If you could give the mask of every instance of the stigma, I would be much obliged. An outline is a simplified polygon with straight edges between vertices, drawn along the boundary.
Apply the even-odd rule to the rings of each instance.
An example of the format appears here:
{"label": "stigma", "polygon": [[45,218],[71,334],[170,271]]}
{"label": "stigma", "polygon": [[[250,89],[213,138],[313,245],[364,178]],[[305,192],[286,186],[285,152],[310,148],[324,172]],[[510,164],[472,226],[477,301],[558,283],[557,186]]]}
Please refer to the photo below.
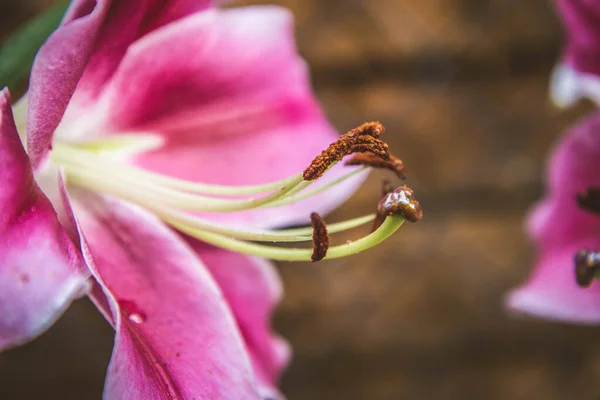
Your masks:
{"label": "stigma", "polygon": [[[379,203],[375,213],[327,225],[319,214],[311,213],[311,225],[303,228],[270,230],[249,228],[245,229],[231,227],[200,217],[198,213],[228,213],[256,209],[274,208],[293,203],[328,190],[369,168],[381,168],[389,170],[401,179],[405,178],[404,163],[390,153],[388,144],[380,139],[385,130],[379,122],[368,122],[342,135],[316,156],[304,170],[281,180],[259,185],[225,186],[187,181],[145,170],[113,157],[107,156],[108,152],[98,151],[103,145],[55,143],[51,154],[51,161],[62,168],[67,179],[67,184],[118,198],[135,204],[154,214],[166,224],[183,233],[215,246],[249,255],[284,261],[317,261],[348,256],[372,248],[392,235],[407,220],[415,223],[422,218],[423,212],[411,189],[404,185],[394,189],[389,189]],[[330,245],[330,235],[374,222],[376,229],[361,238],[338,245]],[[352,154],[356,155],[346,164],[357,166],[336,179],[317,187],[313,185],[344,157]],[[136,148],[136,138],[111,136],[111,150],[116,147]],[[277,246],[279,242],[312,242],[313,248],[303,247],[295,248]],[[149,141],[139,143],[141,149],[146,149]]]}

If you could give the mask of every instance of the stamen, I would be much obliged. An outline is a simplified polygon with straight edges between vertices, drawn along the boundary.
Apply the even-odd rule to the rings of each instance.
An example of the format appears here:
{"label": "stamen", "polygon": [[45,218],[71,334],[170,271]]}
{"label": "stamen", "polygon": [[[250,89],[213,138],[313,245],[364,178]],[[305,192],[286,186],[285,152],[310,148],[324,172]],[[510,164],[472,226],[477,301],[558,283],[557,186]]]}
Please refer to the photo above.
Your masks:
{"label": "stamen", "polygon": [[389,160],[388,145],[377,138],[384,132],[383,126],[377,122],[370,122],[353,129],[343,135],[319,154],[303,172],[304,179],[308,181],[312,181],[322,176],[328,168],[339,161],[347,154],[368,152],[372,153],[385,161]]}
{"label": "stamen", "polygon": [[[287,248],[283,248],[241,241],[221,235],[208,232],[195,230],[191,229],[185,225],[175,224],[171,225],[180,231],[212,245],[240,253],[274,260],[285,261],[311,261],[313,249]],[[330,247],[324,259],[330,259],[339,258],[359,253],[377,245],[391,236],[394,232],[400,228],[405,220],[399,215],[394,215],[387,218],[378,230],[360,239],[337,246]]]}
{"label": "stamen", "polygon": [[157,202],[176,208],[192,211],[217,212],[230,212],[246,210],[260,207],[281,198],[303,181],[299,176],[290,186],[280,188],[276,191],[263,197],[237,200],[231,199],[221,199],[205,197],[198,195],[175,191],[169,188],[158,186],[151,186],[143,182],[129,183],[109,174],[91,174],[84,168],[67,170],[69,180],[78,185],[93,190],[97,190],[138,203],[144,198],[153,198]]}
{"label": "stamen", "polygon": [[576,198],[579,206],[580,207],[585,210],[595,214],[600,214],[600,187],[590,187],[584,192],[576,194]]}
{"label": "stamen", "polygon": [[387,216],[399,214],[411,222],[417,222],[421,220],[423,216],[423,212],[419,202],[415,199],[413,190],[406,186],[400,186],[391,192],[385,195],[378,205],[377,209],[379,214]]}
{"label": "stamen", "polygon": [[317,213],[313,212],[310,216],[313,229],[312,242],[313,240],[313,252],[311,256],[312,262],[316,262],[322,260],[326,256],[330,243],[330,238],[327,230],[327,226],[325,222],[321,216]]}
{"label": "stamen", "polygon": [[589,287],[594,279],[598,271],[600,271],[600,252],[596,252],[585,249],[581,249],[576,254],[574,258],[575,264],[575,275],[577,284],[581,287]]}
{"label": "stamen", "polygon": [[62,143],[55,143],[52,156],[57,163],[63,165],[67,168],[79,168],[83,167],[103,173],[115,173],[122,179],[131,182],[143,181],[150,184],[163,185],[173,189],[194,193],[221,195],[231,195],[235,196],[262,193],[274,190],[280,187],[287,186],[301,178],[301,173],[276,181],[265,184],[254,185],[228,186],[199,183],[180,179],[147,171],[137,167],[109,160],[100,155],[81,150],[80,148]]}
{"label": "stamen", "polygon": [[[192,230],[211,232],[238,239],[245,240],[265,242],[299,242],[312,240],[313,228],[307,227],[284,230],[265,230],[245,229],[230,227],[203,219],[202,218],[148,202],[144,202],[141,205],[150,211],[154,213],[168,224],[180,226],[186,226]],[[357,227],[373,220],[374,215],[368,215],[352,219],[329,225],[328,230],[331,234],[344,231]]]}
{"label": "stamen", "polygon": [[349,131],[347,135],[362,135],[366,134],[378,138],[385,132],[385,128],[380,122],[376,121],[366,122],[359,126]]}
{"label": "stamen", "polygon": [[313,181],[306,181],[302,182],[298,185],[285,196],[260,208],[270,207],[269,208],[282,206],[282,205],[294,203],[306,198],[311,197],[318,194],[343,182],[364,171],[366,169],[363,167],[345,174],[326,184],[320,186],[312,190],[308,190],[300,193],[297,193],[309,186]]}
{"label": "stamen", "polygon": [[403,162],[398,158],[390,154],[389,156],[389,160],[384,160],[374,154],[369,152],[357,153],[344,164],[350,166],[360,165],[375,168],[380,168],[387,169],[395,173],[397,177],[403,180],[406,178],[405,167]]}
{"label": "stamen", "polygon": [[[355,228],[362,225],[372,221],[376,218],[376,214],[367,215],[328,225],[328,233],[336,233]],[[310,235],[312,232],[312,227],[306,227],[302,228],[294,228],[290,229],[278,230],[277,232],[281,234],[296,235]]]}
{"label": "stamen", "polygon": [[[279,260],[296,261],[317,261],[355,254],[374,246],[387,238],[401,226],[405,219],[415,222],[421,219],[422,211],[413,191],[405,186],[394,189],[386,185],[385,196],[378,205],[377,214],[353,219],[328,226],[318,213],[311,214],[311,227],[282,230],[243,229],[225,226],[189,213],[189,211],[216,212],[226,212],[268,207],[276,207],[316,195],[363,171],[368,167],[381,167],[389,169],[404,178],[404,166],[402,161],[390,155],[387,144],[378,138],[385,130],[379,122],[368,122],[343,135],[315,158],[304,172],[279,181],[261,185],[239,186],[227,186],[199,184],[162,175],[121,163],[112,156],[121,150],[136,151],[151,142],[141,141],[136,135],[111,137],[107,140],[79,145],[56,143],[51,156],[53,161],[63,168],[70,183],[92,190],[115,196],[143,207],[174,228],[213,245],[241,253]],[[348,165],[363,165],[335,179],[311,190],[305,190],[318,178],[345,156],[353,153],[367,153],[350,161]],[[330,246],[330,234],[352,228],[374,220],[377,216],[376,228],[372,233],[360,239],[336,246]],[[285,248],[251,242],[301,242],[313,240],[313,248]],[[244,194],[265,193],[255,198],[243,198]],[[219,196],[236,196],[236,198],[223,198]],[[201,194],[214,195],[208,197]]]}
{"label": "stamen", "polygon": [[[400,212],[391,213],[377,230],[362,238],[355,241],[350,241],[342,245],[325,248],[326,238],[328,236],[327,229],[322,221],[317,221],[315,216],[311,214],[311,221],[313,225],[313,249],[291,248],[283,248],[243,241],[216,233],[195,229],[187,224],[176,221],[166,221],[176,229],[198,239],[218,247],[249,255],[284,261],[312,261],[321,259],[321,255],[325,253],[322,259],[330,259],[343,257],[358,253],[375,246],[386,239],[399,229],[405,220],[402,215],[402,207],[396,207]],[[305,233],[294,230],[280,231],[280,233]],[[392,192],[393,193],[401,189],[405,191],[411,190],[405,187],[401,187]],[[411,195],[411,203],[419,204]]]}

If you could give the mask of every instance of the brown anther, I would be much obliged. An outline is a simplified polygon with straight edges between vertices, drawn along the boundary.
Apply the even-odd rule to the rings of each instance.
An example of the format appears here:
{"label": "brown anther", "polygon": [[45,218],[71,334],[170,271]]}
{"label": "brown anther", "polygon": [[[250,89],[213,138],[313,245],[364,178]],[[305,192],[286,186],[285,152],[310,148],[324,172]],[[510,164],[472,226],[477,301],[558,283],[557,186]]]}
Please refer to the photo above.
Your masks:
{"label": "brown anther", "polygon": [[590,187],[584,192],[576,194],[576,199],[580,208],[595,214],[600,214],[600,187]]}
{"label": "brown anther", "polygon": [[366,122],[359,126],[347,132],[346,135],[353,136],[357,136],[368,135],[373,137],[378,138],[385,132],[385,128],[380,122],[376,121]]}
{"label": "brown anther", "polygon": [[587,249],[581,249],[576,254],[574,258],[575,266],[575,275],[577,284],[581,287],[587,287],[591,285],[597,271],[600,270],[600,252],[594,252]]}
{"label": "brown anther", "polygon": [[387,169],[395,173],[400,179],[404,180],[406,176],[404,163],[398,158],[390,154],[389,156],[389,160],[386,161],[372,153],[368,152],[356,154],[344,164],[349,166],[358,165],[366,166],[374,168],[380,168]]}
{"label": "brown anther", "polygon": [[[371,231],[372,233],[376,230],[382,225],[385,220],[386,216],[377,212],[373,224]],[[389,193],[393,192],[395,188],[390,181],[386,180],[382,180],[382,197],[386,196]]]}
{"label": "brown anther", "polygon": [[421,220],[423,216],[423,212],[419,202],[415,198],[413,190],[406,186],[400,186],[384,196],[378,204],[377,211],[379,215],[388,216],[400,214],[407,220],[413,222],[417,222]]}
{"label": "brown anther", "polygon": [[346,133],[320,153],[303,172],[303,178],[307,181],[312,181],[322,176],[328,168],[336,162],[340,161],[344,156],[355,153],[359,153],[370,152],[385,161],[389,161],[390,157],[387,144],[377,137],[382,134],[384,130],[383,126],[377,122],[370,122],[362,125]]}
{"label": "brown anther", "polygon": [[328,233],[326,224],[322,217],[317,213],[313,212],[310,216],[313,229],[312,242],[313,240],[313,253],[311,257],[312,262],[316,262],[322,260],[326,256],[330,243],[330,238]]}

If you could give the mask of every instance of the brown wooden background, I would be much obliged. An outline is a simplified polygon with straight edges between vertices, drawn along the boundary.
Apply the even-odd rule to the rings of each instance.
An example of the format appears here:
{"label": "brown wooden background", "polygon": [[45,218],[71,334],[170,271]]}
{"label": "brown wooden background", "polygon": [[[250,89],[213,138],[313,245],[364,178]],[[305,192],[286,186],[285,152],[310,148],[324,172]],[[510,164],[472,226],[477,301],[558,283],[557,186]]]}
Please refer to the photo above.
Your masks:
{"label": "brown wooden background", "polygon": [[[312,66],[315,87],[334,124],[342,131],[366,120],[380,119],[388,128],[386,140],[409,167],[410,181],[425,208],[425,219],[418,225],[407,226],[378,249],[351,258],[318,264],[280,264],[287,292],[275,320],[276,328],[294,344],[295,358],[281,383],[290,400],[320,399],[600,399],[600,337],[598,328],[570,326],[508,316],[502,306],[503,294],[526,277],[533,254],[522,228],[522,216],[542,191],[543,159],[557,135],[578,117],[590,109],[589,105],[561,114],[547,102],[547,77],[560,48],[561,34],[550,1],[482,0],[281,0],[296,13],[299,48]],[[112,331],[87,301],[80,301],[44,336],[30,345],[0,355],[0,399],[99,399],[112,344]],[[330,222],[371,211],[379,195],[379,179],[375,173],[358,195],[329,217]],[[52,1],[1,1],[0,28],[2,35]]]}

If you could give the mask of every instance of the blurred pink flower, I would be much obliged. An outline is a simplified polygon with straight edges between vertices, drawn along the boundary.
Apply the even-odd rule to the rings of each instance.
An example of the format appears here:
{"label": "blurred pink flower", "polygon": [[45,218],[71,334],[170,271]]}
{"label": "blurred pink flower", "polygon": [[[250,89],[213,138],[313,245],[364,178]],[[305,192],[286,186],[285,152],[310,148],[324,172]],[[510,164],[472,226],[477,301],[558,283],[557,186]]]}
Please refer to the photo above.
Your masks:
{"label": "blurred pink flower", "polygon": [[545,197],[533,210],[528,219],[528,230],[536,245],[538,252],[537,264],[527,283],[511,292],[508,297],[508,305],[514,310],[547,318],[582,323],[600,323],[600,282],[596,281],[592,282],[590,287],[580,287],[577,283],[575,272],[575,256],[580,249],[600,250],[600,217],[582,208],[577,202],[577,196],[591,187],[600,187],[600,113],[596,113],[570,130],[561,140],[556,147],[548,162],[547,192]]}
{"label": "blurred pink flower", "polygon": [[[579,323],[600,324],[600,284],[594,279],[598,269],[600,244],[600,190],[600,132],[600,113],[596,113],[567,132],[557,145],[548,162],[547,191],[546,196],[534,209],[528,218],[528,230],[535,242],[538,252],[537,264],[527,283],[511,292],[507,299],[508,306],[514,310],[547,318]],[[600,105],[600,3],[594,1],[576,0],[556,0],[558,10],[563,22],[566,33],[566,42],[561,62],[555,69],[551,84],[551,93],[558,106],[569,106],[582,97],[588,97]]]}
{"label": "blurred pink flower", "polygon": [[[295,236],[264,229],[306,221],[311,211],[327,212],[346,198],[362,181],[364,174],[348,176],[348,169],[333,167],[322,181],[326,183],[345,175],[348,179],[334,184],[326,191],[295,202],[281,202],[283,194],[303,182],[300,173],[337,135],[325,119],[310,90],[306,67],[294,48],[291,16],[282,8],[262,6],[223,10],[213,8],[210,0],[148,0],[142,1],[74,0],[62,24],[41,49],[33,66],[28,96],[12,110],[8,90],[0,91],[0,207],[0,255],[0,349],[20,344],[42,333],[75,298],[88,294],[116,331],[115,346],[105,383],[106,399],[279,398],[275,380],[289,359],[288,345],[270,332],[269,316],[282,291],[274,266],[264,260],[224,249],[268,254],[268,246],[249,248],[230,237],[237,234]],[[261,201],[226,196],[273,191]],[[23,148],[18,130],[27,134],[27,154]],[[253,193],[247,186],[275,182]],[[205,239],[224,248],[210,246],[191,236]],[[292,254],[310,260],[309,251]],[[172,227],[183,228],[188,235],[178,234]]]}

